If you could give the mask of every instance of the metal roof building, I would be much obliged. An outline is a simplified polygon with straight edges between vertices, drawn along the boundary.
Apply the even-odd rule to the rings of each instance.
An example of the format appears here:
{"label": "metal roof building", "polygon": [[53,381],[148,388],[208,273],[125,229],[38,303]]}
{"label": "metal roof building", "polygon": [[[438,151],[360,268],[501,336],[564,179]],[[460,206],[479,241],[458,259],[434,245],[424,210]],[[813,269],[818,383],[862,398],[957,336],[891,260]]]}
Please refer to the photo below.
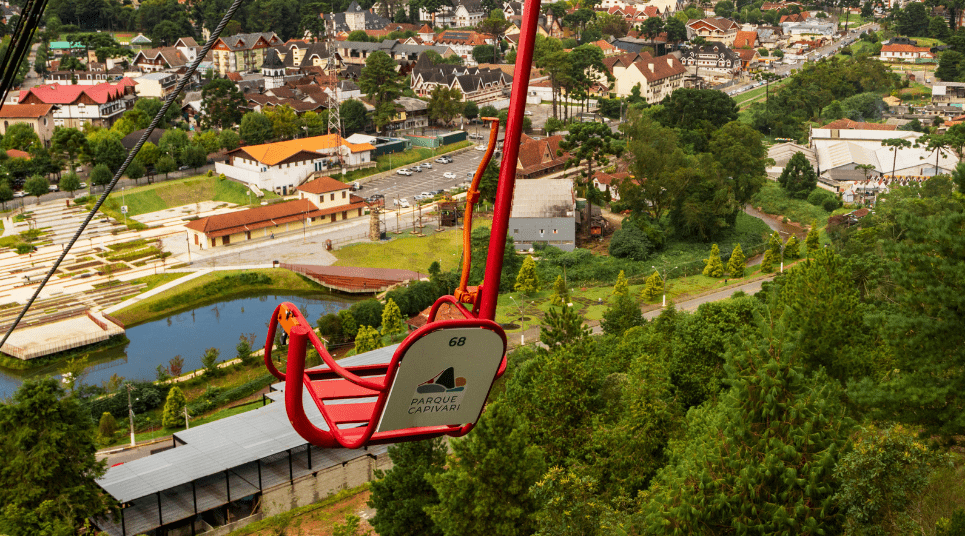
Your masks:
{"label": "metal roof building", "polygon": [[[298,481],[348,464],[360,458],[388,462],[386,445],[354,450],[313,448],[295,432],[288,420],[284,404],[283,383],[274,384],[265,398],[279,402],[173,434],[173,448],[111,468],[96,483],[122,505],[119,519],[101,518],[94,521],[98,528],[113,536],[126,536],[146,533],[163,534],[178,527],[185,534],[194,534],[265,509],[260,497],[279,488],[295,487]],[[345,365],[389,363],[397,344],[343,360]],[[328,429],[314,402],[305,395],[304,406],[308,417],[319,428]]]}

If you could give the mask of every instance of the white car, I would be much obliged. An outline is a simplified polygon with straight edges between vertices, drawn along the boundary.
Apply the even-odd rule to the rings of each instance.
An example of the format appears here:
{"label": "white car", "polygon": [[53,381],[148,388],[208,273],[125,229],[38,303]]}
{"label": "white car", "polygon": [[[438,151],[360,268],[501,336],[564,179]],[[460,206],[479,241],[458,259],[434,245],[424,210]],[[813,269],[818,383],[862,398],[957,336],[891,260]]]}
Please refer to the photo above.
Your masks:
{"label": "white car", "polygon": [[23,198],[27,195],[26,194],[25,192],[21,190],[22,191],[17,191],[13,193],[13,197],[16,198]]}
{"label": "white car", "polygon": [[477,145],[475,148],[476,150],[481,151],[485,151],[487,150],[487,146],[483,145]]}
{"label": "white car", "polygon": [[534,112],[527,110],[525,112],[524,110],[524,115],[527,116],[532,116]]}
{"label": "white car", "polygon": [[432,165],[430,163],[426,162],[424,163],[422,163],[421,166],[422,167],[426,169],[432,169]]}
{"label": "white car", "polygon": [[410,204],[409,203],[406,199],[402,199],[399,203],[400,208],[410,208]]}
{"label": "white car", "polygon": [[449,163],[451,161],[446,157],[440,157],[435,160],[436,163],[445,164],[445,163]]}
{"label": "white car", "polygon": [[422,192],[421,194],[423,199],[431,199],[433,196],[434,195],[430,192]]}
{"label": "white car", "polygon": [[399,169],[397,172],[398,175],[411,176],[412,172],[410,170],[406,169]]}
{"label": "white car", "polygon": [[452,172],[447,172],[443,174],[443,177],[447,179],[453,179],[457,178],[456,174]]}
{"label": "white car", "polygon": [[79,186],[81,189],[86,188],[88,186],[86,182],[81,182]]}

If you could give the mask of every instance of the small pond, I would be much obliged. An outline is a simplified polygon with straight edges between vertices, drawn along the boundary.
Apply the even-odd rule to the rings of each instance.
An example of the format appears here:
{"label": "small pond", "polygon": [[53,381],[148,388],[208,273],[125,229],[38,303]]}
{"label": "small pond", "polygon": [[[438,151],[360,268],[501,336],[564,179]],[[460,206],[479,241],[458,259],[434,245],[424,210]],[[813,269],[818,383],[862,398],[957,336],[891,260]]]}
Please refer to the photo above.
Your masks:
{"label": "small pond", "polygon": [[[286,295],[274,294],[235,298],[185,311],[165,318],[135,326],[125,331],[131,342],[122,347],[93,352],[89,355],[91,364],[83,381],[87,384],[101,384],[115,374],[127,379],[155,380],[157,365],[167,366],[172,357],[180,354],[184,360],[183,373],[202,368],[201,357],[207,348],[218,348],[221,360],[233,359],[237,353],[235,348],[242,334],[256,333],[255,348],[263,346],[270,316],[279,302],[290,301],[300,309],[308,321],[314,323],[319,316],[344,309],[352,305],[352,300],[330,295]],[[0,368],[0,399],[8,397],[16,391],[25,376],[35,376],[43,374],[57,374],[56,365],[45,369],[32,371],[27,373]]]}

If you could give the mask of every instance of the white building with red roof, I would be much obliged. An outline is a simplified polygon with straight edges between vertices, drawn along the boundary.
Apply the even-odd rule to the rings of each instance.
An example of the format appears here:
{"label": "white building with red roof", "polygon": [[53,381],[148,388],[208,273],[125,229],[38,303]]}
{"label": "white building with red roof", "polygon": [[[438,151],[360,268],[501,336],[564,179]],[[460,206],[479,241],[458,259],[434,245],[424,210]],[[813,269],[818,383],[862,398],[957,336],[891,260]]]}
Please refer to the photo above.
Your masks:
{"label": "white building with red roof", "polygon": [[732,20],[721,17],[705,17],[707,18],[691,20],[687,24],[688,39],[692,39],[697,36],[703,37],[708,41],[714,41],[719,42],[732,47],[741,26]]}
{"label": "white building with red roof", "polygon": [[18,100],[18,104],[54,105],[53,120],[55,126],[79,128],[88,123],[98,126],[109,127],[127,110],[132,108],[136,98],[134,92],[135,82],[128,78],[123,78],[116,84],[106,83],[88,86],[84,85],[49,84],[37,86],[21,91]]}
{"label": "white building with red roof", "polygon": [[934,59],[934,55],[929,47],[921,47],[909,44],[886,44],[882,46],[880,56],[881,60],[887,61],[904,62],[914,62],[918,59]]}

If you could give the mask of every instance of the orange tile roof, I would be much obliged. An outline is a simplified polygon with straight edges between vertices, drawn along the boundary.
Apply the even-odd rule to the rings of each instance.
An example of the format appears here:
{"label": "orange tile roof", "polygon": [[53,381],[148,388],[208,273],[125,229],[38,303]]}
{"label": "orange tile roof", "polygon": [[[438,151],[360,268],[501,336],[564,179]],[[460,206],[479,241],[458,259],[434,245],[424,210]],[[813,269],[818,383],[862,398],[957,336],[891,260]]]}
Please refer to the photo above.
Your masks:
{"label": "orange tile roof", "polygon": [[308,199],[302,199],[268,205],[240,211],[216,215],[192,221],[187,224],[187,228],[204,233],[209,238],[214,238],[291,222],[302,221],[308,218],[325,216],[335,213],[367,207],[367,203],[357,196],[352,195],[350,199],[350,204],[342,205],[321,210]]}
{"label": "orange tile roof", "polygon": [[0,118],[37,118],[45,116],[49,113],[53,106],[49,104],[5,104],[0,110]]}
{"label": "orange tile roof", "polygon": [[320,177],[311,181],[307,182],[296,188],[299,191],[315,194],[320,194],[342,190],[349,189],[349,185],[333,178],[325,176],[327,177]]}
{"label": "orange tile roof", "polygon": [[5,151],[9,158],[23,158],[27,160],[31,160],[31,154],[27,152],[20,150],[14,149],[10,149]]}
{"label": "orange tile roof", "polygon": [[734,48],[753,47],[758,37],[757,32],[753,31],[738,31],[735,38],[734,44]]}
{"label": "orange tile roof", "polygon": [[851,130],[897,130],[897,125],[893,125],[878,123],[855,122],[855,121],[848,119],[838,119],[819,128],[824,129]]}
{"label": "orange tile roof", "polygon": [[[253,159],[265,165],[275,165],[302,151],[315,152],[322,150],[335,148],[337,135],[331,134],[266,144],[241,147],[239,150],[244,152]],[[342,139],[341,145],[347,147],[349,151],[353,153],[374,150],[373,146],[367,143],[353,144]]]}
{"label": "orange tile roof", "polygon": [[908,52],[923,53],[930,52],[931,49],[928,47],[919,47],[907,44],[889,44],[882,46],[882,52]]}

